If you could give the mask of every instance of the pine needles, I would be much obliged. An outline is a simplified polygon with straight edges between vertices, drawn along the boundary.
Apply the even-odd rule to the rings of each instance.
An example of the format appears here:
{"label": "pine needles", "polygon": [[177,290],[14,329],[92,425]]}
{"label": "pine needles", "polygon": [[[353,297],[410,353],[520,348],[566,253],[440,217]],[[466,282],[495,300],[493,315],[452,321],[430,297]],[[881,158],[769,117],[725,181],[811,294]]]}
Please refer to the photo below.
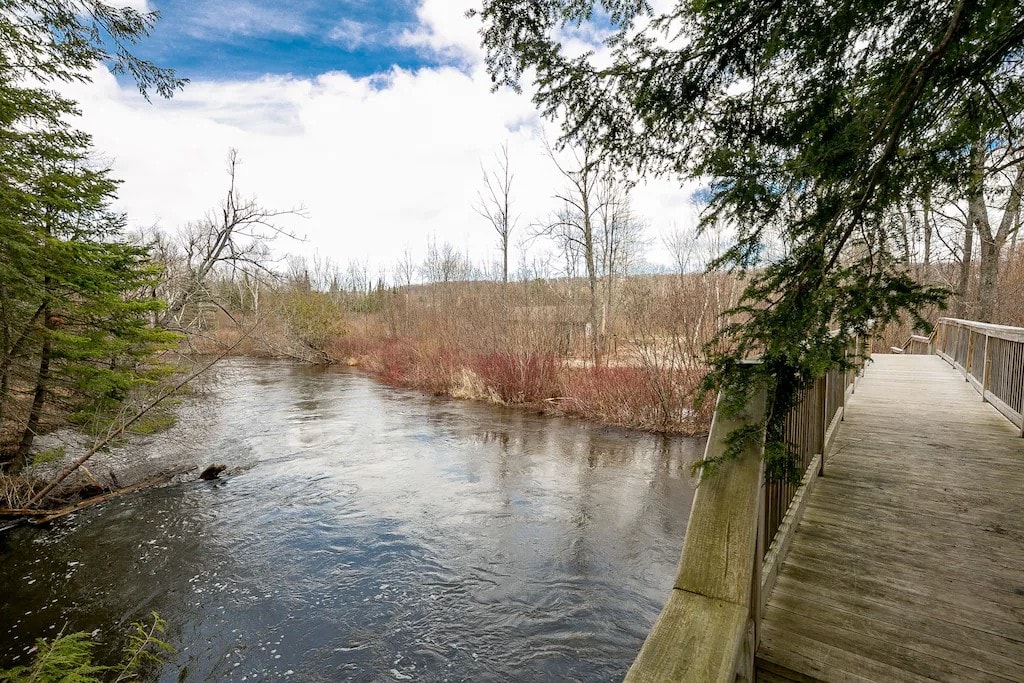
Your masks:
{"label": "pine needles", "polygon": [[152,612],[152,622],[144,621],[133,622],[123,653],[122,661],[117,666],[103,666],[95,663],[94,649],[96,642],[92,633],[84,632],[65,633],[67,626],[52,640],[40,639],[36,643],[34,659],[30,665],[16,667],[0,672],[0,683],[120,683],[138,679],[140,671],[148,665],[159,664],[163,654],[174,653],[174,648],[162,639],[166,623],[157,613]]}

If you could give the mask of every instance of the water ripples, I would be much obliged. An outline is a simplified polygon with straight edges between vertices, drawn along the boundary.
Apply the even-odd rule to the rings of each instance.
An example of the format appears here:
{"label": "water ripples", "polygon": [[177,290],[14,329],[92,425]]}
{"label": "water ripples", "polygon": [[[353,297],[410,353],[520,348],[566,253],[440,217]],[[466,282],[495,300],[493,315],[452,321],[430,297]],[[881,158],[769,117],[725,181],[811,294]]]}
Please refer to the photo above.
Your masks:
{"label": "water ripples", "polygon": [[[698,454],[700,444],[590,427],[586,424],[437,399],[385,388],[352,372],[334,372],[268,363],[236,363],[225,368],[208,433],[195,440],[209,448],[198,457],[228,465],[228,476],[220,482],[190,482],[121,499],[81,514],[50,532],[17,530],[0,550],[0,666],[16,662],[34,639],[67,620],[71,628],[116,633],[118,625],[156,609],[170,622],[169,638],[180,649],[159,674],[160,681],[266,680],[357,681],[616,680],[625,672],[670,589],[693,490],[682,466]],[[113,657],[118,643],[107,635],[100,651]]]}

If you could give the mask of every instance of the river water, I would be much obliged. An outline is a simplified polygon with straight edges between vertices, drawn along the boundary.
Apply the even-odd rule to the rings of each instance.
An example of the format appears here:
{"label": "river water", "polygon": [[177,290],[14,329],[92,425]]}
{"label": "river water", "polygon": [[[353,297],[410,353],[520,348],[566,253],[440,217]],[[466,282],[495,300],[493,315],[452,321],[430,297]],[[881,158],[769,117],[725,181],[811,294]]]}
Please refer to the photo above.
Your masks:
{"label": "river water", "polygon": [[191,462],[227,464],[225,478],[214,482],[190,481],[138,493],[80,513],[49,531],[20,528],[0,540],[0,667],[17,663],[35,638],[68,630],[101,630],[100,657],[109,657],[126,624],[156,610],[168,623],[167,639],[178,649],[151,677],[160,681],[267,680],[316,681],[602,681],[622,678],[671,589],[693,493],[688,466],[701,453],[699,441],[658,437],[393,389],[350,370],[325,370],[270,362],[232,361],[220,369],[201,417],[139,447],[139,454],[176,443]]}

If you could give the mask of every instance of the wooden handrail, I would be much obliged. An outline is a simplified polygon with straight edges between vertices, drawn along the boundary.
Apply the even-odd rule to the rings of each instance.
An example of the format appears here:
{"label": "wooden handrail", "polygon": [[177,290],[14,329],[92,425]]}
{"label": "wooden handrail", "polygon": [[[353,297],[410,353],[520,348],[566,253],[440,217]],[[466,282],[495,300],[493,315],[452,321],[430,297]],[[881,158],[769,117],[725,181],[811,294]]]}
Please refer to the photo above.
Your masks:
{"label": "wooden handrail", "polygon": [[934,329],[931,334],[927,336],[912,334],[902,347],[893,347],[893,352],[898,353],[906,353],[912,355],[932,355],[935,351],[934,342],[937,334]]}
{"label": "wooden handrail", "polygon": [[937,327],[937,340],[935,353],[962,372],[967,380],[979,393],[983,401],[988,402],[1014,424],[1021,428],[1021,436],[1024,437],[1024,328],[996,325],[952,318],[940,318]]}
{"label": "wooden handrail", "polygon": [[1011,341],[1024,342],[1024,328],[960,319],[944,317],[939,320],[940,325],[944,323],[948,324],[953,323],[981,332],[993,337],[1006,339]]}
{"label": "wooden handrail", "polygon": [[[726,461],[710,476],[703,479],[694,497],[677,578],[669,598],[624,680],[632,683],[674,681],[734,681],[738,670],[744,672],[746,680],[752,680],[756,615],[751,615],[751,605],[760,604],[758,571],[754,565],[760,561],[759,528],[762,511],[763,431],[760,442],[749,444],[737,458]],[[762,392],[751,400],[739,416],[728,417],[716,409],[708,441],[705,458],[720,457],[727,449],[727,438],[735,429],[764,422],[766,395]]]}
{"label": "wooden handrail", "polygon": [[[806,492],[824,471],[825,459],[839,429],[848,396],[871,349],[858,337],[847,353],[854,367],[849,371],[834,369],[802,391],[797,405],[786,420],[786,440],[805,472],[802,484],[766,481],[763,460],[764,432],[757,443],[749,443],[738,457],[722,463],[713,475],[702,479],[694,498],[676,581],[659,617],[626,677],[627,682],[691,681],[695,682],[753,680],[761,613],[799,518]],[[764,424],[766,399],[763,392],[752,398],[739,415],[727,417],[716,408],[706,448],[705,460],[718,459],[727,449],[727,437],[738,428]]]}

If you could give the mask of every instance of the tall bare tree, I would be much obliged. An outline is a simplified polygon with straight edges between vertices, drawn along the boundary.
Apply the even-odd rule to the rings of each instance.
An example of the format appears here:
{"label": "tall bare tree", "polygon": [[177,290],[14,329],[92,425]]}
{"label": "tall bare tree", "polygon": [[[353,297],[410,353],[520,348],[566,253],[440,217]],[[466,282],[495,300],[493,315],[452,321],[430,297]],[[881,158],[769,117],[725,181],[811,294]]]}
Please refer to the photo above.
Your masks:
{"label": "tall bare tree", "polygon": [[599,339],[600,319],[600,302],[598,286],[598,257],[595,227],[601,204],[598,188],[603,176],[602,167],[590,147],[569,149],[569,160],[562,160],[550,144],[544,142],[547,154],[567,183],[564,189],[554,196],[560,205],[551,220],[539,227],[538,233],[554,240],[566,256],[569,277],[573,276],[571,268],[575,259],[581,259],[585,269],[589,292],[589,316],[590,338],[589,351],[595,365],[599,362],[601,344]]}
{"label": "tall bare tree", "polygon": [[982,321],[993,322],[996,308],[1001,259],[1005,245],[1010,237],[1016,230],[1021,208],[1021,198],[1024,193],[1024,160],[1017,159],[1012,165],[998,169],[993,174],[997,181],[996,198],[1003,201],[1001,217],[995,229],[990,218],[987,204],[983,204],[977,212],[977,227],[979,242],[979,273],[977,294],[978,308],[978,318]]}
{"label": "tall bare tree", "polygon": [[497,234],[502,256],[502,268],[503,282],[507,284],[509,279],[509,248],[511,235],[517,224],[518,217],[513,218],[511,212],[511,190],[514,176],[511,170],[508,143],[506,139],[496,157],[496,165],[490,171],[482,167],[484,188],[478,194],[478,201],[473,209],[489,222]]}
{"label": "tall bare tree", "polygon": [[236,148],[228,152],[227,167],[230,185],[218,211],[210,212],[204,219],[186,226],[180,236],[180,249],[181,259],[172,290],[168,294],[167,308],[159,320],[163,327],[182,327],[182,313],[187,304],[203,297],[207,292],[207,279],[219,264],[229,264],[233,270],[242,270],[252,277],[271,274],[268,264],[270,254],[269,243],[278,236],[296,237],[277,222],[287,216],[305,216],[305,210],[301,207],[284,210],[270,209],[260,204],[255,197],[243,197],[237,187],[237,171],[241,162]]}
{"label": "tall bare tree", "polygon": [[595,242],[598,254],[599,274],[603,285],[600,335],[606,340],[611,326],[615,287],[618,278],[626,275],[640,256],[645,245],[642,222],[633,210],[628,186],[621,182],[608,172],[598,184],[597,195],[596,228]]}

